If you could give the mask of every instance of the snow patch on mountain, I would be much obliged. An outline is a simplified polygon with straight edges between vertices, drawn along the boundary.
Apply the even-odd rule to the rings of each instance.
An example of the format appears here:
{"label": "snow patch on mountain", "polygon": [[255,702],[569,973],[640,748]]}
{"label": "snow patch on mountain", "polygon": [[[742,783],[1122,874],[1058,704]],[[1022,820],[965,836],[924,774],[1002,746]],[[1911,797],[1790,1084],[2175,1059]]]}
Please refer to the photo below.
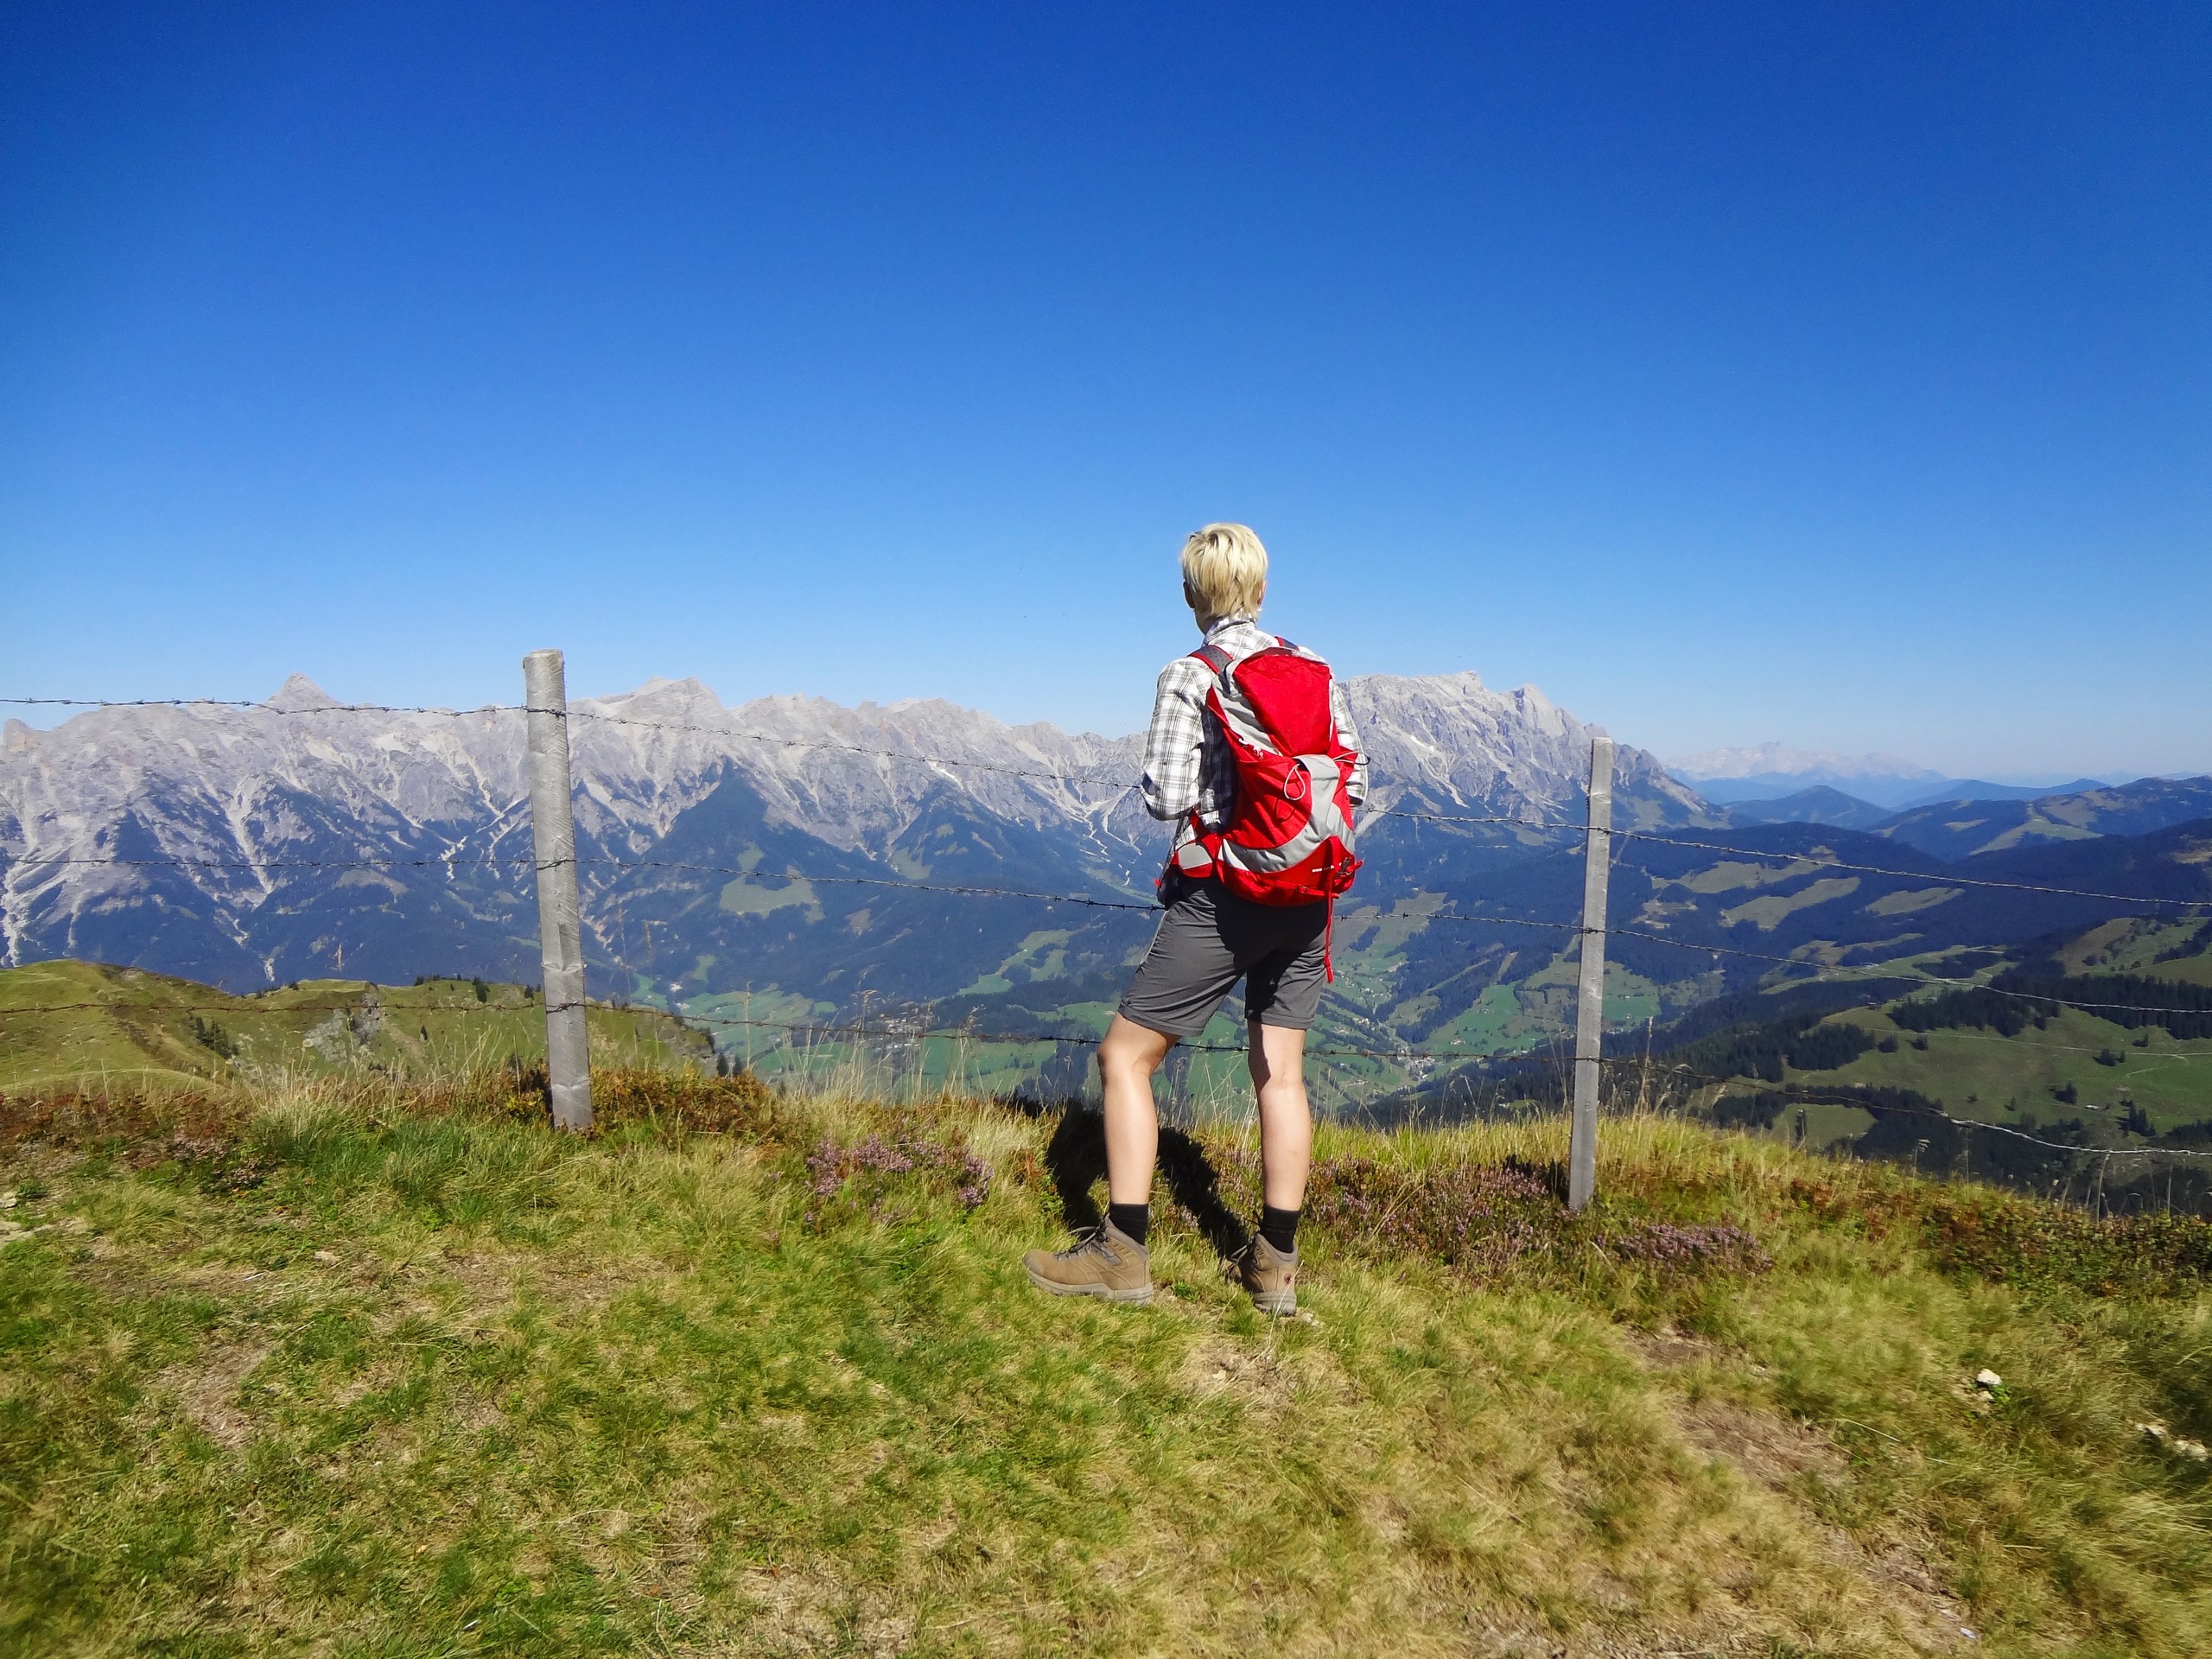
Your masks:
{"label": "snow patch on mountain", "polygon": [[[1583,724],[1530,686],[1496,694],[1470,672],[1430,677],[1366,676],[1347,681],[1347,690],[1370,764],[1373,808],[1478,809],[1548,823],[1577,821],[1586,785],[1592,738],[1604,728]],[[1616,751],[1616,785],[1624,797],[1623,824],[1698,821],[1705,804],[1643,750],[1623,747]]]}
{"label": "snow patch on mountain", "polygon": [[1885,753],[1847,754],[1827,749],[1808,750],[1770,741],[1758,746],[1724,747],[1675,761],[1671,768],[1677,776],[1696,780],[1718,780],[1779,775],[1803,777],[1814,782],[1835,783],[1866,779],[1940,779],[1943,774],[1899,757]]}

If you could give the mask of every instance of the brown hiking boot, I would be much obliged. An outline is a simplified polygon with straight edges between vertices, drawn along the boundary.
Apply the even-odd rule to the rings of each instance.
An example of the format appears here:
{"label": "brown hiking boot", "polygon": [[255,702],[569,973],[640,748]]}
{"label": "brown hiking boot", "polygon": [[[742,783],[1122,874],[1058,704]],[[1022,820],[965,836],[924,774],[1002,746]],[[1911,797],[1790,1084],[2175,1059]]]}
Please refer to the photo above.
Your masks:
{"label": "brown hiking boot", "polygon": [[1279,1250],[1264,1237],[1255,1235],[1239,1262],[1239,1280],[1258,1311],[1274,1317],[1289,1317],[1297,1312],[1295,1282],[1298,1261],[1296,1250],[1287,1254]]}
{"label": "brown hiking boot", "polygon": [[1083,1236],[1074,1246],[1056,1253],[1034,1249],[1025,1255],[1025,1265],[1032,1284],[1050,1294],[1095,1296],[1117,1304],[1147,1305],[1153,1299],[1147,1250],[1108,1222]]}

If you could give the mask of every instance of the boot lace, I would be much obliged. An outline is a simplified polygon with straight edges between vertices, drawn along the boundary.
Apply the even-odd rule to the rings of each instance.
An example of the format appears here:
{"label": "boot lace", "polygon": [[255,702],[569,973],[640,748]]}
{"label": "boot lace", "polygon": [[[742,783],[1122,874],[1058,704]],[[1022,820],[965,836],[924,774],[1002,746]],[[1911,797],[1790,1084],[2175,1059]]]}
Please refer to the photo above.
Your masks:
{"label": "boot lace", "polygon": [[1102,1223],[1077,1231],[1075,1241],[1070,1247],[1055,1253],[1055,1260],[1071,1261],[1090,1255],[1100,1255],[1117,1263],[1120,1258],[1118,1250],[1109,1242],[1105,1224]]}

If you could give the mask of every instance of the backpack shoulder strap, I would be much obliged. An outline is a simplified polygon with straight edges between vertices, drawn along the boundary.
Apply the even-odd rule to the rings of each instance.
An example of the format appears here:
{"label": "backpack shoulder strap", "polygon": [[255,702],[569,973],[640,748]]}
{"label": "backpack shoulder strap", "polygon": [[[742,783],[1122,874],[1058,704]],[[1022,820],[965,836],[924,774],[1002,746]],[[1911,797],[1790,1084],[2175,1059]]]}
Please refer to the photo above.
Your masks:
{"label": "backpack shoulder strap", "polygon": [[1205,663],[1217,677],[1224,674],[1233,661],[1230,653],[1218,645],[1208,644],[1190,653],[1191,657]]}

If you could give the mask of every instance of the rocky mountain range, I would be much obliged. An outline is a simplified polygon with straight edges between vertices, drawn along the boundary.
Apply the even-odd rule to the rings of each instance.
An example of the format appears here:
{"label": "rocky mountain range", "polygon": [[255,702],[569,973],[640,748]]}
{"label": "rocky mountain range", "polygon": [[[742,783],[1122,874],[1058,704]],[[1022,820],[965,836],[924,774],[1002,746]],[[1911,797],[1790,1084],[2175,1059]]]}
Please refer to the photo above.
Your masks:
{"label": "rocky mountain range", "polygon": [[[346,706],[296,675],[264,704],[97,709],[42,733],[11,720],[0,734],[0,963],[67,956],[156,968],[240,990],[321,974],[397,978],[442,971],[531,978],[535,957],[521,721],[517,710],[385,712]],[[1014,725],[937,700],[849,709],[819,699],[780,696],[728,709],[697,681],[655,680],[626,695],[575,702],[570,738],[595,990],[627,991],[701,953],[673,944],[651,897],[676,851],[699,855],[702,824],[736,814],[749,824],[746,869],[894,882],[957,864],[966,879],[1094,896],[1147,897],[1164,835],[1134,794],[1141,741]],[[1471,673],[1427,678],[1369,677],[1347,684],[1374,768],[1375,843],[1415,840],[1429,849],[1513,849],[1535,839],[1512,825],[1394,823],[1392,810],[1559,823],[1580,818],[1591,729],[1529,688],[1497,694]],[[1650,826],[1718,822],[1646,753],[1623,748],[1617,792],[1624,821]],[[848,936],[847,956],[865,957],[880,946]]]}

